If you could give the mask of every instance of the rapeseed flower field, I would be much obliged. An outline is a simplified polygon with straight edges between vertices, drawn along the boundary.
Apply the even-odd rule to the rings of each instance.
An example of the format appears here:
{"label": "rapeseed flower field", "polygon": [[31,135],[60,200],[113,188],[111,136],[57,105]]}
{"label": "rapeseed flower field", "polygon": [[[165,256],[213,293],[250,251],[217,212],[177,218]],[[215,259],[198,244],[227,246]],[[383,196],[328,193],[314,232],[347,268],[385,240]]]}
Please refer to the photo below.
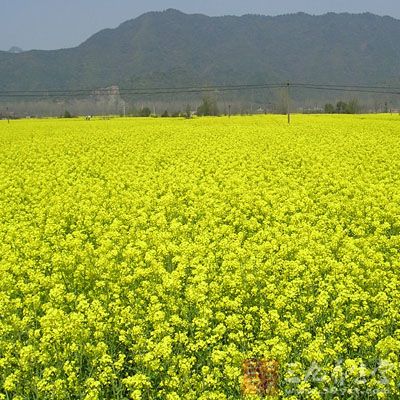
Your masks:
{"label": "rapeseed flower field", "polygon": [[0,121],[0,399],[39,399],[124,399],[209,400],[242,399],[243,362],[247,359],[271,360],[279,365],[279,393],[274,397],[285,399],[399,399],[400,368],[400,117],[394,116],[295,116],[290,127],[282,116],[180,119],[50,120]]}

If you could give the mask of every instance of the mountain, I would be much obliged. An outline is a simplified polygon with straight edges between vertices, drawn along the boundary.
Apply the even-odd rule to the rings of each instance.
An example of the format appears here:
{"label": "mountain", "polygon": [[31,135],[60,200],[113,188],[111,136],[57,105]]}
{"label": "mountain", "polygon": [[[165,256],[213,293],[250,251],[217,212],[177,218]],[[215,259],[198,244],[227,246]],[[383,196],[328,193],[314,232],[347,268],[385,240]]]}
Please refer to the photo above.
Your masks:
{"label": "mountain", "polygon": [[0,90],[70,89],[104,87],[115,85],[126,87],[139,87],[175,86],[201,84],[236,84],[292,81],[299,82],[370,84],[398,82],[400,61],[400,21],[390,17],[382,17],[371,14],[341,14],[329,13],[318,17],[302,13],[272,17],[255,15],[212,17],[197,14],[191,15],[170,9],[163,12],[151,12],[123,23],[115,29],[102,30],[77,47],[52,51],[29,51],[20,53],[0,52]]}

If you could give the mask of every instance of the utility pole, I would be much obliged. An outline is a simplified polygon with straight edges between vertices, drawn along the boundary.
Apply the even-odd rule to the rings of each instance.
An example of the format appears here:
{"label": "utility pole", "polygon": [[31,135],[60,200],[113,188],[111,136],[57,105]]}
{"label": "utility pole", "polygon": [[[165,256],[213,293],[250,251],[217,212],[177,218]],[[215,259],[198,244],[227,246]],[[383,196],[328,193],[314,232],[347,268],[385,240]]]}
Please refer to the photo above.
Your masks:
{"label": "utility pole", "polygon": [[10,108],[6,107],[7,117],[8,123],[10,123],[10,120],[9,109]]}
{"label": "utility pole", "polygon": [[287,82],[286,89],[286,90],[287,114],[288,123],[290,126],[291,121],[290,106],[290,82]]}
{"label": "utility pole", "polygon": [[229,112],[228,113],[230,119],[231,116],[231,104],[229,104],[228,107]]}

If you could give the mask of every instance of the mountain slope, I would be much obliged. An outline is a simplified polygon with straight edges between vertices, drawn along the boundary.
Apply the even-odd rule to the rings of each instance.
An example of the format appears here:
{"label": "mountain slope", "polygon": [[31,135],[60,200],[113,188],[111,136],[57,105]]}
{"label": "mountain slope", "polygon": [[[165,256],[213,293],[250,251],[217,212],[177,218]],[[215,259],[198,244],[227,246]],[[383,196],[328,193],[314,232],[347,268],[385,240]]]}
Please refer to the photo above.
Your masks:
{"label": "mountain slope", "polygon": [[122,24],[117,28],[100,31],[76,48],[51,51],[32,51],[16,54],[0,51],[0,90],[18,90],[103,87],[114,84],[127,87],[146,86],[176,86],[188,84],[211,84],[276,82],[286,81],[336,83],[359,83],[368,84],[397,82],[400,63],[400,21],[389,17],[381,17],[370,14],[328,14],[320,16],[311,16],[303,13],[273,17],[249,15],[238,17],[209,17],[202,15],[187,15],[175,10],[148,13]]}

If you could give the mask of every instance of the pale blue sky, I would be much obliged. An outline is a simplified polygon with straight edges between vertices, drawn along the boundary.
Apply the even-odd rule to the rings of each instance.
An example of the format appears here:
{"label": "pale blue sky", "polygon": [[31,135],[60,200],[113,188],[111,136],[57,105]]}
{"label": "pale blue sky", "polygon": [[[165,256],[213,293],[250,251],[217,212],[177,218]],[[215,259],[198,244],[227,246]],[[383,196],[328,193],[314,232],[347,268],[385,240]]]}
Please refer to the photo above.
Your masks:
{"label": "pale blue sky", "polygon": [[76,46],[93,34],[102,29],[116,27],[123,21],[134,18],[145,12],[173,8],[189,13],[203,13],[209,15],[224,15],[228,14],[239,15],[250,13],[269,15],[275,15],[302,11],[313,14],[321,14],[329,11],[358,13],[367,11],[380,15],[388,15],[400,19],[400,0],[281,0],[277,1],[263,0],[199,0],[195,1],[185,0],[149,0],[145,1],[127,0],[0,0],[0,49],[7,50],[12,46],[19,46],[26,50],[34,48],[41,49],[51,49]]}

